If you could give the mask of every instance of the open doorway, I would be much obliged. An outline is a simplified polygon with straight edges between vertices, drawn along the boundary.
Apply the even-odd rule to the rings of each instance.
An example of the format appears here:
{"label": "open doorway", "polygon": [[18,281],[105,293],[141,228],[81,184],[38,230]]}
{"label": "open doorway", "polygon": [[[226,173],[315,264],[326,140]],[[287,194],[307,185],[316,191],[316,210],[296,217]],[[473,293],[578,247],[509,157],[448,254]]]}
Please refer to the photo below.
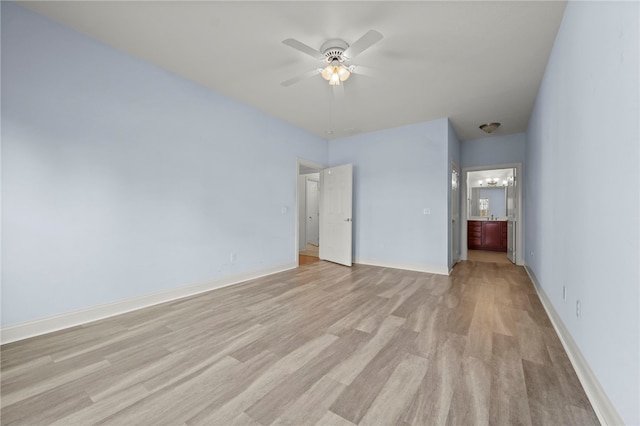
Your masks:
{"label": "open doorway", "polygon": [[482,261],[497,263],[515,263],[519,265],[523,265],[521,207],[522,197],[519,179],[522,175],[521,171],[522,165],[520,163],[463,169],[463,192],[466,196],[466,201],[462,205],[463,209],[462,218],[462,258],[467,260]]}
{"label": "open doorway", "polygon": [[342,164],[327,168],[315,163],[304,160],[298,159],[296,173],[297,185],[296,206],[295,251],[299,264],[321,260],[332,262],[350,267],[353,261],[353,220],[352,215],[353,193],[353,164]]}
{"label": "open doorway", "polygon": [[300,238],[299,245],[299,264],[301,265],[314,262],[319,260],[319,212],[320,178],[319,172],[305,174],[300,176],[304,180],[303,185],[303,193],[300,201],[304,201],[302,210],[304,210],[304,216],[300,223],[300,227],[299,234]]}
{"label": "open doorway", "polygon": [[297,178],[298,182],[298,213],[297,234],[298,264],[302,265],[319,261],[319,255],[320,239],[319,226],[320,182],[320,174],[322,166],[301,160],[298,160],[298,174]]}

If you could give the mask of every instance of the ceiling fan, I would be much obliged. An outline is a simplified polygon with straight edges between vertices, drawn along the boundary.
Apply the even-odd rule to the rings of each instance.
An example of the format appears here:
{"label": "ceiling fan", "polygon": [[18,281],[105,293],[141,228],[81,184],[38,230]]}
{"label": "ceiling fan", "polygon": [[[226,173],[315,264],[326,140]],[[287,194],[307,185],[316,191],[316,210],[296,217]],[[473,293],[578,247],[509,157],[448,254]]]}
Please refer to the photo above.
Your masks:
{"label": "ceiling fan", "polygon": [[331,39],[324,43],[319,51],[295,39],[287,39],[282,41],[282,43],[314,58],[323,61],[324,65],[323,68],[317,68],[290,79],[282,82],[281,85],[287,87],[299,82],[309,77],[320,75],[334,88],[334,92],[341,84],[341,82],[346,81],[352,73],[357,74],[365,75],[369,74],[365,67],[345,64],[358,55],[378,42],[383,38],[382,34],[374,30],[370,30],[351,45],[340,39]]}

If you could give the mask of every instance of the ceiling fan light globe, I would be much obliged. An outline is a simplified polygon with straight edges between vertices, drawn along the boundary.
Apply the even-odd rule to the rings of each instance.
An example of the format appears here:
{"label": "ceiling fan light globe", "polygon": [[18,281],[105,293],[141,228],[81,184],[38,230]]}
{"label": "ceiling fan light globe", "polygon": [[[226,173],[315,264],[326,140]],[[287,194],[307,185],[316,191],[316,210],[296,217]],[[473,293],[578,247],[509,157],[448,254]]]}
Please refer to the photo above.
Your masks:
{"label": "ceiling fan light globe", "polygon": [[328,65],[324,68],[323,68],[321,73],[322,77],[326,80],[330,80],[332,76],[334,73],[334,67],[330,65]]}
{"label": "ceiling fan light globe", "polygon": [[342,66],[340,66],[337,71],[340,81],[344,81],[348,79],[349,78],[351,73],[350,72],[346,67]]}
{"label": "ceiling fan light globe", "polygon": [[329,81],[329,84],[333,86],[336,85],[340,85],[340,80],[339,75],[336,71],[335,73],[333,73]]}

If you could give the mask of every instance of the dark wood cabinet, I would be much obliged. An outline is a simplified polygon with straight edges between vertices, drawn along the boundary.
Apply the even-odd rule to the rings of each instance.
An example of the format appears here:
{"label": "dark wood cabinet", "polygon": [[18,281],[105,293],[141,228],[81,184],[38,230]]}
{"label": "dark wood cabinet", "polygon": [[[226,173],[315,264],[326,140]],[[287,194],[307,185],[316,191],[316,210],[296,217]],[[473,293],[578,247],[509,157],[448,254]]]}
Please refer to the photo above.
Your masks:
{"label": "dark wood cabinet", "polygon": [[468,249],[480,249],[482,246],[482,223],[484,222],[478,221],[468,221]]}
{"label": "dark wood cabinet", "polygon": [[498,251],[507,252],[507,221],[468,221],[468,249],[485,250]]}

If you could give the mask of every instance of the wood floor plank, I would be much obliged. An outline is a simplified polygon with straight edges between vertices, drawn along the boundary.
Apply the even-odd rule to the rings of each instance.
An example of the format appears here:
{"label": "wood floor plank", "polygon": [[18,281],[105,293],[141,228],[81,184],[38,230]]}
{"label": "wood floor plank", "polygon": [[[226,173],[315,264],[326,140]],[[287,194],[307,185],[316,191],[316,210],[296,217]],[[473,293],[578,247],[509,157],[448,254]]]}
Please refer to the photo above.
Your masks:
{"label": "wood floor plank", "polygon": [[415,353],[415,344],[417,333],[400,328],[393,337],[366,366],[330,408],[330,410],[353,423],[358,424],[369,408],[386,382],[406,353]]}
{"label": "wood floor plank", "polygon": [[[64,390],[53,388],[40,393],[36,395],[26,397],[9,405],[3,405],[0,415],[3,425],[35,425],[52,423],[62,418],[92,405],[93,403],[86,393],[80,390],[67,387]],[[25,417],[29,418],[25,422]],[[4,397],[3,404],[5,404]]]}
{"label": "wood floor plank", "polygon": [[186,418],[187,423],[195,419],[205,417],[214,412],[226,403],[243,392],[245,388],[272,367],[278,361],[279,356],[268,351],[264,351],[241,365],[236,371],[230,369],[227,373],[227,379],[223,379],[214,392],[208,392],[202,405],[193,409],[189,415],[182,415],[181,420]]}
{"label": "wood floor plank", "polygon": [[429,296],[422,299],[420,304],[414,307],[414,308],[406,317],[406,321],[403,327],[416,332],[421,332],[426,324],[430,321],[432,315],[438,308],[443,299],[440,297],[433,297]]}
{"label": "wood floor plank", "polygon": [[428,300],[431,294],[428,288],[420,282],[416,283],[417,290],[409,297],[404,300],[402,304],[395,309],[391,314],[398,317],[406,318],[416,311],[417,308],[423,304],[425,300]]}
{"label": "wood floor plank", "polygon": [[53,358],[49,355],[39,357],[27,360],[22,363],[17,363],[2,370],[2,377],[3,385],[7,383],[16,382],[26,375],[35,370],[41,369],[43,367],[50,367],[53,363]]}
{"label": "wood floor plank", "polygon": [[327,411],[329,407],[339,396],[346,386],[332,379],[327,376],[323,376],[320,380],[313,385],[310,389],[303,394],[284,412],[272,423],[272,425],[289,426],[315,425],[323,416]]}
{"label": "wood floor plank", "polygon": [[212,365],[230,355],[235,350],[255,340],[261,335],[262,327],[256,326],[250,328],[245,332],[230,340],[219,343],[214,340],[207,344],[199,345],[192,348],[186,348],[179,352],[176,352],[175,365],[165,370],[156,371],[154,376],[144,381],[143,384],[149,391],[153,392],[161,388],[168,388],[187,377]]}
{"label": "wood floor plank", "polygon": [[70,347],[78,347],[86,343],[91,344],[105,339],[112,335],[120,333],[126,329],[119,324],[113,321],[106,325],[89,324],[82,326],[78,326],[21,341],[6,344],[2,346],[2,371],[24,363],[40,357],[44,354],[48,354],[51,358],[60,351],[66,350]]}
{"label": "wood floor plank", "polygon": [[467,342],[467,338],[453,333],[448,333],[443,341],[435,352],[434,358],[430,360],[429,368],[410,404],[405,411],[401,420],[408,424],[419,425],[433,424],[444,425],[447,419],[454,391],[460,379],[460,373],[463,355]]}
{"label": "wood floor plank", "polygon": [[560,341],[553,329],[549,328],[543,328],[543,337],[552,360],[552,364],[557,373],[557,377],[565,400],[568,405],[584,409],[589,411],[593,410],[589,401],[565,351],[564,350]]}
{"label": "wood floor plank", "polygon": [[386,301],[382,307],[373,311],[359,322],[355,327],[358,330],[369,333],[375,332],[387,316],[388,316],[401,304],[403,299],[397,294],[386,300]]}
{"label": "wood floor plank", "polygon": [[552,328],[553,326],[537,294],[528,294],[529,302],[532,308],[530,315],[537,325],[543,327]]}
{"label": "wood floor plank", "polygon": [[295,269],[0,347],[0,405],[3,425],[76,424],[232,425],[309,424],[344,426],[363,424],[429,425],[434,424],[597,424],[595,413],[524,269],[511,264],[460,262],[449,276],[362,265],[349,268],[320,260]]}
{"label": "wood floor plank", "polygon": [[341,337],[319,354],[307,364],[289,376],[281,383],[270,391],[262,398],[248,409],[245,412],[262,423],[268,425],[283,413],[301,394],[305,392],[332,368],[367,341],[370,336],[357,330],[352,330],[352,332]]}
{"label": "wood floor plank", "polygon": [[[198,370],[176,382],[161,392],[152,392],[147,396],[134,404],[130,405],[97,423],[101,425],[146,424],[173,424],[182,422],[187,418],[194,415],[205,406],[210,394],[214,394],[218,391],[217,387],[220,382],[227,380],[232,373],[239,372],[244,366],[239,361],[227,356]],[[189,394],[189,399],[177,399],[174,395]]]}
{"label": "wood floor plank", "polygon": [[361,348],[352,354],[345,360],[328,372],[327,376],[345,385],[351,384],[354,380],[366,366],[379,352],[389,341],[403,324],[405,319],[393,316],[390,316],[385,319],[375,335],[370,338]]}
{"label": "wood floor plank", "polygon": [[522,358],[534,362],[544,365],[550,365],[551,361],[546,344],[544,340],[544,333],[532,318],[529,311],[519,310],[514,310],[516,319],[517,336],[519,341]]}
{"label": "wood floor plank", "polygon": [[446,331],[466,336],[468,333],[474,313],[476,302],[472,300],[462,299],[452,311],[447,322],[447,326]]}
{"label": "wood floor plank", "polygon": [[493,317],[493,332],[505,335],[511,336],[515,336],[517,332],[516,329],[516,324],[513,311],[510,306],[496,301],[494,306]]}
{"label": "wood floor plank", "polygon": [[51,424],[51,426],[83,425],[99,422],[148,396],[149,392],[141,385],[130,387],[92,404],[82,409],[73,412],[66,416],[59,419]]}
{"label": "wood floor plank", "polygon": [[491,365],[490,420],[490,424],[501,425],[514,425],[531,426],[531,419],[526,388],[518,339],[514,337],[501,334],[493,333],[493,357]]}
{"label": "wood floor plank", "polygon": [[345,316],[337,321],[328,328],[327,332],[332,334],[339,335],[351,329],[355,328],[365,318],[380,309],[388,300],[380,297],[374,296]]}
{"label": "wood floor plank", "polygon": [[475,357],[490,362],[492,355],[493,326],[494,316],[494,292],[489,290],[490,287],[492,291],[494,287],[482,286],[482,290],[485,292],[478,296],[468,333],[468,342],[465,353],[466,357]]}
{"label": "wood floor plank", "polygon": [[260,400],[269,392],[278,386],[288,377],[312,360],[338,339],[336,336],[325,334],[307,343],[278,361],[267,371],[247,386],[245,390],[213,412],[202,412],[187,420],[187,424],[225,424],[232,423],[239,413],[243,412]]}
{"label": "wood floor plank", "polygon": [[567,424],[567,410],[569,406],[565,404],[561,387],[557,377],[556,372],[552,365],[544,365],[526,360],[522,360],[523,369],[530,408],[531,418],[533,424]]}
{"label": "wood floor plank", "polygon": [[489,425],[489,413],[491,389],[491,373],[490,368],[486,361],[473,357],[465,357],[462,362],[461,377],[454,392],[447,418],[447,425],[464,425],[468,424],[483,425]]}
{"label": "wood floor plank", "polygon": [[80,367],[76,369],[68,368],[64,371],[54,376],[49,376],[44,379],[34,378],[28,383],[22,382],[5,386],[2,386],[2,402],[3,406],[9,406],[47,391],[51,390],[96,371],[108,368],[110,364],[105,360],[88,365]]}
{"label": "wood floor plank", "polygon": [[383,424],[395,424],[398,419],[401,415],[406,405],[410,402],[427,371],[428,363],[427,359],[409,354],[406,354],[387,381],[365,415],[358,424],[365,426],[371,426]]}
{"label": "wood floor plank", "polygon": [[327,411],[323,417],[315,424],[318,426],[354,426],[354,424],[336,414],[331,411]]}
{"label": "wood floor plank", "polygon": [[418,354],[427,358],[431,358],[438,350],[446,339],[448,334],[446,331],[452,310],[442,305],[435,305],[429,313],[422,316],[422,324],[418,325],[419,334],[416,340],[416,349]]}

